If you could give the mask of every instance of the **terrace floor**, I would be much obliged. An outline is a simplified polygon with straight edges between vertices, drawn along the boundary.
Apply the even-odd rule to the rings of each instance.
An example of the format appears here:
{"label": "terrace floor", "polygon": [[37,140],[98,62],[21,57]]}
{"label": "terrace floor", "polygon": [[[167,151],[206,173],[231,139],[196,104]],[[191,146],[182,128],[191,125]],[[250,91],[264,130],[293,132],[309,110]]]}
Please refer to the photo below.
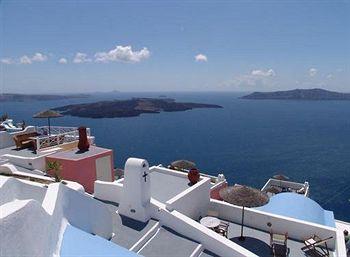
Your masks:
{"label": "terrace floor", "polygon": [[122,215],[117,214],[116,212],[118,209],[118,204],[111,203],[109,202],[105,202],[109,210],[111,211],[113,219],[113,232],[115,233],[115,237],[113,237],[111,241],[125,248],[129,249],[142,237],[158,222],[152,219],[145,223],[134,220]]}
{"label": "terrace floor", "polygon": [[147,257],[172,256],[191,256],[195,249],[198,247],[199,243],[181,235],[167,227],[161,227],[158,231],[154,238],[141,249],[140,254]]}
{"label": "terrace floor", "polygon": [[25,157],[38,157],[42,155],[44,154],[42,153],[37,153],[32,150],[34,149],[23,148],[25,149],[16,149],[15,145],[10,147],[0,149],[0,156],[7,154],[16,156]]}
{"label": "terrace floor", "polygon": [[[230,223],[228,233],[228,238],[232,241],[240,245],[250,251],[261,257],[272,256],[269,244],[270,244],[270,237],[269,233],[248,227],[244,227],[244,236],[246,237],[244,241],[239,241],[241,226],[238,224]],[[304,245],[303,243],[295,240],[288,239],[287,244],[288,249],[289,247],[289,257],[302,257],[309,256],[304,253],[301,249]],[[334,253],[330,252],[330,256],[334,256]]]}
{"label": "terrace floor", "polygon": [[[151,238],[142,245],[138,253],[146,257],[158,257],[162,256],[183,257],[187,257],[191,256],[199,245],[199,243],[178,233],[170,228],[161,225],[154,233]],[[119,206],[117,204],[105,201],[101,201],[104,202],[113,215],[113,231],[116,235],[110,240],[114,243],[127,249],[129,249],[154,227],[159,221],[152,219],[145,223],[136,221],[127,217],[120,215],[116,212]],[[199,256],[204,257],[219,257],[218,255],[203,249]]]}

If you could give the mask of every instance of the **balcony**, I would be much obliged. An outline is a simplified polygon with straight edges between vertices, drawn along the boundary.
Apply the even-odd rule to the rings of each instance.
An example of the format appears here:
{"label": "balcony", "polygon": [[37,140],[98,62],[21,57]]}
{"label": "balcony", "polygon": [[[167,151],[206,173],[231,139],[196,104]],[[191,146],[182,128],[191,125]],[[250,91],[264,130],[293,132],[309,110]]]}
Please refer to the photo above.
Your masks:
{"label": "balcony", "polygon": [[[64,127],[54,126],[50,127],[50,135],[48,134],[49,130],[48,126],[44,126],[40,127],[36,127],[36,132],[40,135],[33,138],[36,150],[38,152],[42,151],[48,148],[57,147],[62,145],[71,143],[79,140],[79,133],[77,127]],[[94,137],[92,137],[90,132],[90,128],[87,128],[87,135],[90,143],[93,143]]]}

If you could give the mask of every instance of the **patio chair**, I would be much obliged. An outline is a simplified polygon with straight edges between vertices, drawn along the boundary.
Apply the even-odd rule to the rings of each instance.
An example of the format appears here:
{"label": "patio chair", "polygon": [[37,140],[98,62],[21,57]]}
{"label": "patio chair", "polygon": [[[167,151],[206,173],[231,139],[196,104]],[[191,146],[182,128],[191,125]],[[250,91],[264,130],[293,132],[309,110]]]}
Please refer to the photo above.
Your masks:
{"label": "patio chair", "polygon": [[223,221],[221,219],[220,224],[220,225],[214,230],[218,233],[227,238],[228,238],[228,234],[229,222]]}
{"label": "patio chair", "polygon": [[282,234],[272,233],[271,231],[270,236],[270,245],[272,253],[273,256],[284,257],[288,256],[289,252],[289,250],[287,246],[288,233]]}
{"label": "patio chair", "polygon": [[300,249],[307,254],[310,254],[318,256],[330,256],[329,251],[327,244],[327,240],[328,241],[333,238],[332,236],[324,239],[322,239],[316,235],[312,235],[311,237],[307,238],[304,242],[305,246]]}

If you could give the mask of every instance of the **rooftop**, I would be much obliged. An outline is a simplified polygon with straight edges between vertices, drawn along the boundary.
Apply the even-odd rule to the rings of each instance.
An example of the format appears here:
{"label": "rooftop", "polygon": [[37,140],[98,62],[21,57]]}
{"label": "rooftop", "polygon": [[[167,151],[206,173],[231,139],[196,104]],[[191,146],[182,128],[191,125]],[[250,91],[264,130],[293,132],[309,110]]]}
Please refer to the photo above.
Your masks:
{"label": "rooftop", "polygon": [[62,159],[79,160],[84,158],[101,154],[112,151],[109,149],[103,148],[92,145],[88,148],[90,149],[87,151],[82,152],[76,149],[72,149],[72,150],[58,152],[50,155],[50,157],[55,158]]}

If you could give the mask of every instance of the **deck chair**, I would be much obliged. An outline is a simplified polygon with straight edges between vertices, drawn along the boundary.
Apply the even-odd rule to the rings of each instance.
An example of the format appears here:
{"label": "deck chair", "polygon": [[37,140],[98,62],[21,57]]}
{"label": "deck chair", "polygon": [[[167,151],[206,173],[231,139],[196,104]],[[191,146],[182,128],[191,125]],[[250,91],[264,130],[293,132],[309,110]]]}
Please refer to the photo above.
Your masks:
{"label": "deck chair", "polygon": [[288,256],[289,251],[287,245],[288,233],[282,234],[272,233],[271,231],[270,236],[270,245],[272,253],[273,256],[280,257],[284,257]]}
{"label": "deck chair", "polygon": [[311,237],[307,238],[304,242],[305,246],[300,249],[305,252],[307,254],[312,254],[318,256],[330,256],[329,251],[327,244],[327,241],[333,238],[334,237],[330,237],[323,239],[322,239],[316,235],[312,235]]}
{"label": "deck chair", "polygon": [[220,224],[215,230],[215,232],[216,232],[227,238],[228,238],[228,234],[229,222],[223,221],[221,219]]}

